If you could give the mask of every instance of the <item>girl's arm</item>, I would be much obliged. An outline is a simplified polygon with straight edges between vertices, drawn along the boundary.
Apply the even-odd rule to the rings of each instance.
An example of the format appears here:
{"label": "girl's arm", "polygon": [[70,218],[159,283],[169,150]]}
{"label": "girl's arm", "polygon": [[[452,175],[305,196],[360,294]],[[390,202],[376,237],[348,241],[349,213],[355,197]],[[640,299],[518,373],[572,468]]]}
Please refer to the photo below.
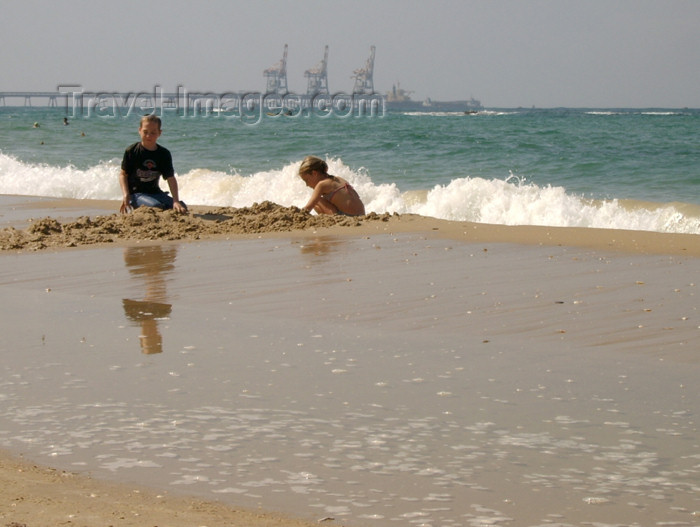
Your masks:
{"label": "girl's arm", "polygon": [[322,188],[323,182],[319,182],[313,190],[310,198],[307,204],[303,208],[306,212],[310,212],[314,209],[321,198],[322,194]]}
{"label": "girl's arm", "polygon": [[318,213],[329,214],[334,214],[337,212],[337,208],[331,203],[326,200],[322,197],[329,189],[328,187],[332,186],[332,180],[327,179],[318,183],[313,190],[309,202],[301,209],[310,212],[315,209]]}

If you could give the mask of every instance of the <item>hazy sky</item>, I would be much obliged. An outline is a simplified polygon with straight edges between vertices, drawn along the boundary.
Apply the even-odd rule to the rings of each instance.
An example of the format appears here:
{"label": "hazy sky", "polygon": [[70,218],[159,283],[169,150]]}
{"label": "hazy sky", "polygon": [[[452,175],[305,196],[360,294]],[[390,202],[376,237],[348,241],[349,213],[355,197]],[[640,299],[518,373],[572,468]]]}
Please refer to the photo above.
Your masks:
{"label": "hazy sky", "polygon": [[52,91],[59,85],[78,84],[88,91],[121,91],[152,90],[155,84],[170,92],[180,85],[191,91],[265,91],[263,71],[280,61],[285,43],[289,45],[287,69],[290,92],[306,92],[304,72],[321,61],[325,44],[329,45],[329,91],[350,92],[353,86],[352,71],[365,65],[371,45],[376,45],[374,77],[375,90],[384,93],[395,83],[413,91],[413,99],[453,100],[476,97],[487,107],[583,107],[700,107],[700,0],[364,0],[222,1],[158,0],[65,1],[3,0],[0,21],[0,90]]}

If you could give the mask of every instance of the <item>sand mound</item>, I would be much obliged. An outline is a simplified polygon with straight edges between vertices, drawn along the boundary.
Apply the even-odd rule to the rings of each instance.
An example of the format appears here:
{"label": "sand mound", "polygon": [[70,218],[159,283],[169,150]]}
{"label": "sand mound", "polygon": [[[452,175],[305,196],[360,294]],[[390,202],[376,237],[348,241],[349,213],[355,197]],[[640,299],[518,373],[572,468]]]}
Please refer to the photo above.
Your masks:
{"label": "sand mound", "polygon": [[0,230],[0,250],[39,250],[47,248],[68,247],[139,240],[194,240],[221,236],[291,231],[334,226],[358,226],[369,221],[388,221],[390,214],[378,215],[374,213],[360,217],[311,215],[296,207],[284,207],[267,201],[247,208],[217,208],[197,210],[196,206],[190,214],[180,214],[171,210],[163,211],[152,208],[142,207],[129,214],[115,214],[94,217],[82,216],[75,220],[62,223],[49,217],[34,221],[23,231],[11,227]]}

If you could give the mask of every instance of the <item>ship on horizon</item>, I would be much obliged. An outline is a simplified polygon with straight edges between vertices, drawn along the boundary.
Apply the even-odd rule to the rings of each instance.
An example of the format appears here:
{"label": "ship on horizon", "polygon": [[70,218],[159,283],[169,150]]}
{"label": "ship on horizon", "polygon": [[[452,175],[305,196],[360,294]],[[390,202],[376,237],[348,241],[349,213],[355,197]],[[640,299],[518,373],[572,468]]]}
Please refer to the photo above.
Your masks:
{"label": "ship on horizon", "polygon": [[450,111],[448,112],[460,111],[466,113],[476,113],[483,110],[484,108],[480,101],[472,97],[468,100],[448,101],[434,101],[429,97],[422,101],[416,101],[411,98],[412,91],[402,89],[399,82],[392,86],[392,90],[386,93],[385,97],[386,107],[391,110],[414,111]]}

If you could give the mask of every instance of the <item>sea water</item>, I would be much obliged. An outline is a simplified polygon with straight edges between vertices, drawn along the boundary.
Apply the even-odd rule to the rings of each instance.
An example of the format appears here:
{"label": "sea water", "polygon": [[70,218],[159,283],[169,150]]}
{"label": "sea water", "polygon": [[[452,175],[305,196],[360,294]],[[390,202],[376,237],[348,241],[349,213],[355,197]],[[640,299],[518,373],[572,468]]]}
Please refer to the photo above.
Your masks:
{"label": "sea water", "polygon": [[[286,206],[305,204],[310,192],[296,175],[301,160],[310,153],[327,159],[331,173],[344,177],[356,187],[369,212],[414,213],[443,219],[513,225],[535,225],[620,228],[668,232],[700,233],[700,110],[652,109],[488,109],[472,115],[459,112],[409,112],[381,111],[357,115],[263,114],[253,121],[219,112],[178,112],[161,109],[164,130],[159,142],[171,150],[183,199],[189,204],[242,207],[267,200]],[[0,193],[58,197],[120,200],[118,173],[124,149],[138,139],[138,112],[119,113],[76,110],[62,107],[6,107],[0,108]]]}

